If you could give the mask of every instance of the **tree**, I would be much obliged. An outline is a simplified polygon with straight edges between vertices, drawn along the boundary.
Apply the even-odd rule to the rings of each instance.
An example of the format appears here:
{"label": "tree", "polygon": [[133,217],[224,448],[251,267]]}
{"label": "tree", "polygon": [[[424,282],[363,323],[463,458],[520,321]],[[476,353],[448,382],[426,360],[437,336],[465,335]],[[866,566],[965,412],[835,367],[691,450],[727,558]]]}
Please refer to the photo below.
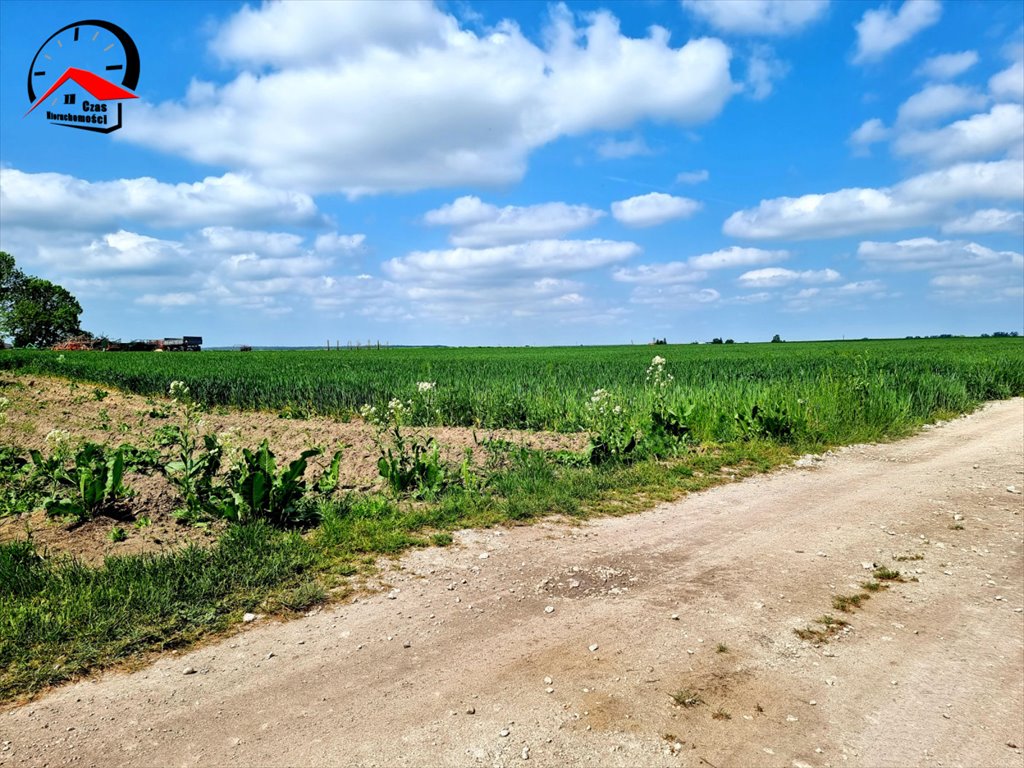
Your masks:
{"label": "tree", "polygon": [[14,258],[9,254],[0,251],[0,335],[12,337],[14,346],[49,346],[81,332],[79,323],[82,307],[72,294],[62,287],[44,279],[24,275],[16,266]]}
{"label": "tree", "polygon": [[0,318],[8,311],[19,288],[24,281],[25,277],[23,273],[17,269],[13,256],[0,250]]}
{"label": "tree", "polygon": [[782,341],[781,337],[779,334],[775,334],[771,340],[772,343],[781,343]]}

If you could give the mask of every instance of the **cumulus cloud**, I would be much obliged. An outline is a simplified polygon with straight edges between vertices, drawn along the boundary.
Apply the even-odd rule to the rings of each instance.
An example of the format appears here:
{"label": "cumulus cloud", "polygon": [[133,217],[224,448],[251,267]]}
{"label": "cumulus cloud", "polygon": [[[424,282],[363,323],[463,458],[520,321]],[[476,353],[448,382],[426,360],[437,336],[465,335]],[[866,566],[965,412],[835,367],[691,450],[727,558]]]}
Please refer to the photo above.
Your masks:
{"label": "cumulus cloud", "polygon": [[882,188],[849,188],[827,193],[764,200],[756,207],[735,212],[724,223],[723,232],[729,236],[754,239],[802,239],[835,237],[949,221],[951,205],[976,199],[1019,200],[1024,181],[1024,163],[1016,159],[980,163],[964,163],[912,177],[892,187]]}
{"label": "cumulus cloud", "polygon": [[890,271],[987,269],[992,268],[1021,268],[1024,264],[1024,258],[1018,253],[1010,251],[997,251],[973,242],[935,239],[927,237],[891,242],[866,241],[859,244],[857,255],[869,268]]}
{"label": "cumulus cloud", "polygon": [[992,76],[989,81],[989,90],[994,98],[1018,101],[1024,101],[1024,60],[1019,59],[1007,68]]}
{"label": "cumulus cloud", "polygon": [[613,273],[613,278],[620,282],[654,285],[667,285],[681,283],[695,282],[706,278],[709,271],[778,262],[788,258],[788,252],[783,250],[770,251],[754,248],[732,247],[692,257],[685,261],[676,261],[638,266],[634,268],[620,268]]}
{"label": "cumulus cloud", "polygon": [[928,131],[912,131],[902,134],[894,143],[895,152],[904,155],[916,155],[936,164],[983,157],[1015,150],[1019,156],[1024,140],[1024,108],[1017,104],[996,104],[989,112],[977,114],[939,129]]}
{"label": "cumulus cloud", "polygon": [[721,295],[718,290],[710,288],[695,289],[695,287],[678,284],[664,286],[642,285],[635,288],[630,295],[630,302],[634,304],[675,309],[687,309],[714,304],[721,300]]}
{"label": "cumulus cloud", "polygon": [[974,66],[980,60],[977,52],[973,50],[968,50],[962,52],[938,55],[925,60],[916,71],[919,76],[934,80],[948,80],[956,77]]}
{"label": "cumulus cloud", "polygon": [[1024,214],[1020,211],[1011,211],[999,209],[981,209],[973,212],[969,215],[957,218],[942,225],[942,232],[950,234],[983,234],[1001,232],[1020,232],[1024,227]]}
{"label": "cumulus cloud", "polygon": [[949,84],[933,84],[926,87],[903,102],[898,109],[898,122],[902,124],[926,122],[977,109],[984,107],[987,102],[986,96],[970,88]]}
{"label": "cumulus cloud", "polygon": [[619,282],[656,285],[664,285],[689,282],[695,282],[703,279],[707,276],[706,272],[694,269],[686,262],[677,261],[658,264],[643,265],[633,268],[623,268],[613,271],[613,279]]}
{"label": "cumulus cloud", "polygon": [[694,268],[710,270],[741,267],[772,263],[785,260],[790,256],[786,250],[767,250],[756,248],[747,248],[736,246],[696,256],[690,258],[688,262]]}
{"label": "cumulus cloud", "polygon": [[789,71],[789,65],[778,58],[770,47],[764,46],[756,46],[747,61],[747,69],[745,83],[748,92],[753,100],[764,100],[773,92],[775,83],[785,77]]}
{"label": "cumulus cloud", "polygon": [[486,248],[457,248],[445,250],[415,251],[406,256],[389,260],[382,264],[383,272],[394,280],[426,285],[459,283],[494,282],[517,277],[528,277],[535,279],[590,270],[626,260],[640,253],[640,247],[634,243],[594,239],[585,241],[567,240],[543,240]]}
{"label": "cumulus cloud", "polygon": [[703,207],[700,202],[687,198],[654,192],[620,201],[613,202],[611,208],[613,217],[620,222],[632,227],[648,227],[658,225],[674,219],[689,218]]}
{"label": "cumulus cloud", "polygon": [[300,235],[289,233],[246,230],[236,229],[232,227],[205,227],[200,232],[206,248],[214,251],[232,253],[259,252],[270,256],[281,257],[294,255],[300,252],[303,239]]}
{"label": "cumulus cloud", "polygon": [[528,206],[506,206],[501,208],[484,202],[475,196],[463,196],[452,203],[426,213],[423,220],[428,224],[454,226],[450,239],[454,245],[468,247],[499,245],[533,240],[554,238],[590,226],[604,216],[604,212],[582,205],[571,205],[561,202],[546,203]]}
{"label": "cumulus cloud", "polygon": [[61,173],[28,173],[12,168],[0,168],[0,221],[5,226],[36,226],[45,228],[92,229],[114,226],[129,221],[156,228],[171,228],[201,226],[212,223],[238,225],[261,223],[302,224],[319,223],[322,219],[312,198],[304,193],[268,188],[243,175],[229,173],[219,177],[208,177],[196,183],[168,184],[149,177],[92,182]]}
{"label": "cumulus cloud", "polygon": [[736,34],[766,36],[781,36],[798,32],[824,16],[828,6],[828,0],[683,0],[684,7],[718,31]]}
{"label": "cumulus cloud", "polygon": [[854,149],[855,153],[861,155],[870,155],[870,146],[888,139],[891,133],[880,118],[873,118],[866,121],[850,135],[849,143]]}
{"label": "cumulus cloud", "polygon": [[922,30],[936,23],[941,15],[941,4],[936,0],[905,0],[897,12],[885,7],[866,11],[861,19],[855,26],[857,34],[857,49],[853,59],[855,63],[866,63],[880,60],[892,50],[908,41]]}
{"label": "cumulus cloud", "polygon": [[326,254],[337,254],[351,255],[363,249],[367,237],[363,234],[348,234],[344,235],[337,232],[332,232],[320,235],[315,240],[314,249],[317,253]]}
{"label": "cumulus cloud", "polygon": [[781,287],[795,283],[826,283],[838,281],[841,276],[838,272],[832,269],[798,271],[775,267],[769,267],[744,273],[737,279],[743,287],[750,289]]}
{"label": "cumulus cloud", "polygon": [[[337,191],[352,195],[472,184],[505,184],[522,178],[531,151],[556,139],[596,131],[620,131],[649,118],[689,126],[714,118],[736,90],[729,73],[730,49],[720,40],[701,37],[673,47],[667,30],[654,26],[643,39],[622,35],[617,19],[605,10],[588,14],[582,27],[564,5],[554,6],[538,46],[507,20],[481,34],[464,28],[453,17],[426,3],[404,6],[399,20],[389,4],[352,2],[331,4],[285,3],[243,8],[224,24],[210,50],[247,69],[226,83],[194,82],[183,100],[138,106],[119,138],[187,157],[193,161],[249,171],[265,183],[315,191]],[[651,73],[658,73],[658,88],[650,87]]]}
{"label": "cumulus cloud", "polygon": [[66,274],[112,278],[118,276],[153,276],[185,272],[193,268],[189,251],[178,241],[161,239],[125,230],[119,230],[79,244],[47,243],[38,246],[38,260],[50,270]]}

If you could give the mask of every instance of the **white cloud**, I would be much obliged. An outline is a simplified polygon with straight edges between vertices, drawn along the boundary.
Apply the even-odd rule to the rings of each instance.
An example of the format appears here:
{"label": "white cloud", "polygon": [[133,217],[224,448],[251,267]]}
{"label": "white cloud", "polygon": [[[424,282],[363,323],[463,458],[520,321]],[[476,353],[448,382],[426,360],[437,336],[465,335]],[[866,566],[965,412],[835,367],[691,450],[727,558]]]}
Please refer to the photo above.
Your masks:
{"label": "white cloud", "polygon": [[866,121],[851,134],[849,141],[858,155],[869,155],[869,147],[873,144],[884,141],[889,138],[891,132],[884,124],[881,119],[873,118]]}
{"label": "white cloud", "polygon": [[987,113],[981,113],[933,131],[911,131],[900,136],[894,143],[895,152],[904,155],[919,155],[934,163],[944,163],[999,154],[1016,149],[1019,153],[1024,141],[1024,108],[1016,104],[997,104]]}
{"label": "white cloud", "polygon": [[949,84],[931,84],[907,99],[898,109],[898,122],[902,124],[925,122],[981,108],[987,103],[987,98],[982,94],[970,88]]}
{"label": "white cloud", "polygon": [[942,225],[941,229],[943,233],[954,234],[983,234],[1001,232],[1020,232],[1024,227],[1024,214],[1020,211],[1012,211],[997,209],[983,209],[974,211],[969,215],[952,220]]}
{"label": "white cloud", "polygon": [[939,55],[928,59],[916,70],[916,74],[932,80],[948,80],[956,77],[974,66],[980,60],[977,52],[973,50],[969,50],[961,52]]}
{"label": "white cloud", "polygon": [[541,240],[530,242],[479,249],[467,248],[413,252],[404,257],[388,260],[382,264],[383,271],[394,280],[421,285],[487,282],[496,282],[517,277],[537,278],[586,271],[626,260],[640,253],[640,247],[634,243],[602,240]]}
{"label": "white cloud", "polygon": [[337,232],[320,235],[315,240],[314,249],[317,253],[326,254],[339,254],[350,255],[363,249],[367,237],[363,234],[343,235]]}
{"label": "white cloud", "polygon": [[546,203],[529,206],[506,206],[502,208],[485,203],[475,196],[464,196],[451,203],[426,213],[423,220],[429,224],[447,224],[456,227],[449,240],[456,246],[478,247],[554,238],[590,226],[604,216],[604,212],[582,205],[571,205],[561,202]]}
{"label": "white cloud", "polygon": [[637,156],[647,156],[653,154],[653,150],[647,145],[643,138],[638,136],[625,140],[606,139],[597,145],[596,150],[599,156],[606,159],[626,159]]}
{"label": "white cloud", "polygon": [[679,284],[665,286],[641,285],[631,291],[630,302],[634,304],[665,307],[673,309],[688,309],[718,303],[721,298],[720,292],[711,288],[695,289],[691,286]]}
{"label": "white cloud", "polygon": [[785,260],[790,256],[786,250],[768,250],[731,246],[731,247],[713,252],[692,257],[687,261],[693,268],[710,270],[749,266],[772,263]]}
{"label": "white cloud", "polygon": [[1007,251],[1000,252],[973,242],[944,240],[924,237],[892,242],[867,241],[860,243],[857,253],[870,269],[901,271],[926,270],[944,270],[1021,268],[1024,264],[1024,258],[1018,253]]}
{"label": "white cloud", "polygon": [[810,194],[795,198],[785,197],[762,201],[757,207],[733,213],[723,225],[723,233],[734,237],[764,239],[801,239],[821,237],[838,237],[872,230],[897,228],[915,225],[927,220],[933,206],[914,200],[901,200],[886,189],[850,188],[824,194]]}
{"label": "white cloud", "polygon": [[1007,68],[992,76],[989,81],[989,90],[994,98],[1018,101],[1024,101],[1024,60],[1019,59]]}
{"label": "white cloud", "polygon": [[893,189],[898,197],[933,203],[946,203],[976,198],[1018,200],[1024,187],[1024,164],[1019,160],[1002,160],[989,162],[963,163],[915,176],[897,185]]}
{"label": "white cloud", "polygon": [[960,274],[958,275],[939,275],[932,278],[929,282],[932,286],[947,288],[971,288],[990,283],[989,280],[979,275],[973,274]]}
{"label": "white cloud", "polygon": [[714,270],[741,267],[778,262],[788,258],[788,252],[783,250],[771,251],[753,248],[732,247],[692,257],[685,261],[679,261],[642,265],[632,268],[620,268],[613,273],[613,278],[620,282],[654,285],[667,285],[699,281],[707,277],[707,272]]}
{"label": "white cloud", "polygon": [[889,188],[849,188],[827,193],[764,200],[756,207],[735,212],[724,223],[723,232],[729,236],[758,239],[801,239],[836,237],[943,222],[949,219],[949,207],[956,203],[973,199],[1019,200],[1024,183],[1024,164],[1015,159],[982,163],[965,163],[916,176]]}
{"label": "white cloud", "polygon": [[[456,19],[429,5],[404,6],[398,20],[391,4],[349,2],[329,4],[268,4],[239,11],[223,27],[211,50],[251,68],[224,84],[194,82],[184,100],[139,106],[120,138],[183,156],[197,162],[247,170],[266,183],[314,191],[339,191],[351,195],[473,184],[505,184],[522,178],[531,151],[559,138],[595,131],[620,131],[649,119],[691,126],[717,116],[736,90],[729,73],[730,49],[718,39],[700,38],[673,48],[667,30],[653,26],[644,39],[623,36],[616,18],[604,10],[589,14],[581,27],[564,5],[554,6],[538,47],[508,20],[480,34],[461,27]],[[652,73],[657,73],[658,88],[650,88]]]}
{"label": "white cloud", "polygon": [[940,3],[935,0],[905,0],[896,13],[886,7],[866,11],[861,19],[855,26],[857,33],[857,50],[854,57],[854,63],[874,62],[881,59],[892,50],[906,42],[921,31],[937,22],[942,12]]}
{"label": "white cloud", "polygon": [[876,280],[865,280],[852,282],[839,286],[834,289],[837,294],[846,295],[852,295],[870,293],[877,293],[885,290],[885,285],[882,281]]}
{"label": "white cloud", "polygon": [[360,8],[352,8],[353,3],[263,3],[258,9],[245,5],[219,29],[209,48],[223,60],[255,66],[269,65],[274,66],[319,65],[362,54],[376,46],[402,51],[411,51],[422,45],[442,46],[446,35],[458,32],[456,19],[438,13],[433,4],[424,0],[405,0],[397,14],[394,6],[375,2],[359,3]]}
{"label": "white cloud", "polygon": [[683,184],[697,184],[709,180],[709,172],[705,169],[700,169],[702,170],[680,172],[676,177],[675,182]]}
{"label": "white cloud", "polygon": [[803,283],[825,283],[837,281],[842,276],[836,271],[831,269],[798,271],[774,267],[745,272],[737,279],[743,287],[750,289],[779,287],[798,282]]}
{"label": "white cloud", "polygon": [[189,306],[198,303],[199,299],[194,293],[171,293],[163,294],[146,293],[135,299],[135,303],[148,306],[154,306],[162,308],[178,307]]}
{"label": "white cloud", "polygon": [[702,203],[691,199],[655,192],[619,201],[613,202],[611,206],[613,218],[631,227],[646,227],[658,225],[674,219],[688,218],[701,209]]}
{"label": "white cloud", "polygon": [[696,282],[703,279],[707,276],[706,272],[694,269],[686,262],[677,261],[658,264],[643,265],[633,268],[619,268],[613,274],[613,279],[619,282],[655,285],[665,285],[690,282]]}
{"label": "white cloud", "polygon": [[242,253],[253,253],[257,252],[274,257],[292,256],[300,252],[303,239],[300,235],[289,233],[243,230],[227,227],[206,227],[200,231],[205,248],[219,252]]}
{"label": "white cloud", "polygon": [[245,176],[230,173],[220,177],[208,177],[196,183],[168,184],[149,177],[92,182],[60,173],[27,173],[11,168],[0,168],[0,219],[4,226],[36,226],[48,229],[94,229],[115,226],[130,220],[151,227],[177,227],[200,226],[213,223],[240,225],[263,223],[311,224],[322,219],[311,197],[302,193],[266,188]]}
{"label": "white cloud", "polygon": [[754,100],[762,100],[770,96],[774,89],[774,83],[786,76],[789,71],[789,65],[778,58],[769,46],[757,46],[748,58],[745,82],[748,91]]}
{"label": "white cloud", "polygon": [[163,275],[190,271],[193,266],[188,249],[179,241],[156,238],[125,230],[120,230],[97,237],[74,238],[66,242],[42,241],[36,248],[36,260],[47,273],[114,279],[118,277],[146,276],[153,278]]}
{"label": "white cloud", "polygon": [[683,0],[683,6],[717,30],[728,33],[752,35],[779,36],[798,32],[823,16],[828,8],[828,0]]}

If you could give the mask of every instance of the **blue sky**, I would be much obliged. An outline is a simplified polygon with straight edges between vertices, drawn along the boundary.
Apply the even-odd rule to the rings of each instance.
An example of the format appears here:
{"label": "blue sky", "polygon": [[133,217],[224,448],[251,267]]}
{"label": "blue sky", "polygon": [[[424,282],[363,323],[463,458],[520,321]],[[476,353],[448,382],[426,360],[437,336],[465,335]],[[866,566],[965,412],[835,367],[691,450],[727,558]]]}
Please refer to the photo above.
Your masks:
{"label": "blue sky", "polygon": [[[126,339],[200,333],[209,344],[303,345],[373,339],[399,344],[519,345],[711,340],[851,338],[1024,330],[1024,30],[1020,2],[911,0],[901,3],[764,0],[549,3],[518,2],[72,3],[0,2],[0,244],[24,270],[64,284],[81,300],[87,329]],[[138,99],[124,102],[124,128],[108,135],[51,126],[41,108],[29,115],[26,77],[35,52],[57,29],[83,19],[104,19],[125,28],[141,51]],[[54,67],[94,67],[104,54],[79,55],[67,32]]]}

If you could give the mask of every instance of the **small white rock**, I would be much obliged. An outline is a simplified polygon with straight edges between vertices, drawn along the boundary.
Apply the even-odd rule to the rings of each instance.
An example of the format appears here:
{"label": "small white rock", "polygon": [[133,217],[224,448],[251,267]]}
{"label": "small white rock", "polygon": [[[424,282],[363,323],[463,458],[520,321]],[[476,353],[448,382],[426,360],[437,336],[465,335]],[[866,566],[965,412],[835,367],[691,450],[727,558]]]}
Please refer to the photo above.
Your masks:
{"label": "small white rock", "polygon": [[545,606],[544,612],[549,614],[554,612],[555,609],[554,606]]}
{"label": "small white rock", "polygon": [[243,623],[249,623],[255,621],[256,617],[255,613],[245,613],[243,616]]}
{"label": "small white rock", "polygon": [[189,675],[196,674],[197,670],[193,667],[190,666],[185,668],[184,669],[182,673],[184,675]]}
{"label": "small white rock", "polygon": [[589,651],[594,652],[598,650],[599,646],[598,644],[591,644],[589,647]]}
{"label": "small white rock", "polygon": [[545,676],[544,678],[544,682],[546,685],[550,685],[553,683],[553,679],[549,676]]}
{"label": "small white rock", "polygon": [[507,729],[502,729],[499,733],[499,737],[505,738],[509,737],[510,733],[509,729],[505,728]]}
{"label": "small white rock", "polygon": [[484,560],[482,559],[487,559],[489,558],[489,554],[490,553],[484,552],[479,555],[479,559]]}
{"label": "small white rock", "polygon": [[679,615],[674,613],[670,617],[670,619],[674,621],[678,621],[679,619]]}

